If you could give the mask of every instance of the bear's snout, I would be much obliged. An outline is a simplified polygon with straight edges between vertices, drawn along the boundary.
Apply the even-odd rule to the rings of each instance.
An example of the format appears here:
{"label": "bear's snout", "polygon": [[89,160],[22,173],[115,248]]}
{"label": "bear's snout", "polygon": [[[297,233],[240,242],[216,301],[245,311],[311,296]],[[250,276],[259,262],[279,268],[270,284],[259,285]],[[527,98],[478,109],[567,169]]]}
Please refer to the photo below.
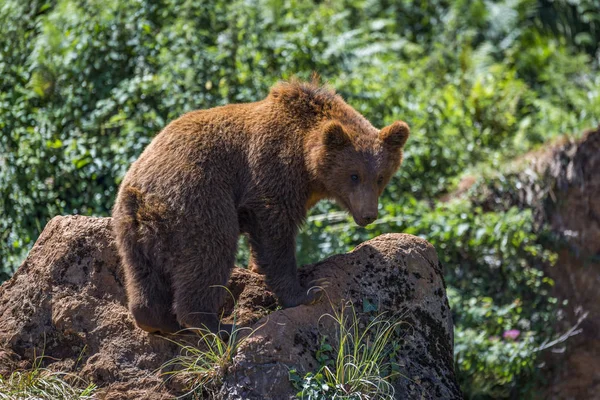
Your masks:
{"label": "bear's snout", "polygon": [[357,216],[353,216],[353,217],[355,221],[358,225],[363,227],[373,222],[377,219],[377,215],[375,214],[365,214],[367,215]]}
{"label": "bear's snout", "polygon": [[376,190],[368,190],[371,188],[361,188],[351,193],[348,199],[348,208],[356,224],[363,227],[375,221],[378,215],[378,198]]}

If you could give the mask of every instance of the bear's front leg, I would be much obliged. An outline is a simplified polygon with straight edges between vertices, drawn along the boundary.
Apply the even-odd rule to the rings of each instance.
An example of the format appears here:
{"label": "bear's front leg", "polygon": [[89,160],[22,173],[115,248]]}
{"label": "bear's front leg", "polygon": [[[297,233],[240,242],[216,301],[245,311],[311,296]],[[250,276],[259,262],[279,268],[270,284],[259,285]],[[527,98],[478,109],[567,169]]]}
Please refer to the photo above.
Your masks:
{"label": "bear's front leg", "polygon": [[257,269],[265,275],[267,285],[275,294],[281,306],[287,308],[303,304],[312,304],[320,299],[321,293],[318,288],[306,288],[301,285],[298,278],[295,254],[295,231],[275,232],[271,229],[262,229],[258,228],[251,231],[248,236],[252,252],[253,269]]}

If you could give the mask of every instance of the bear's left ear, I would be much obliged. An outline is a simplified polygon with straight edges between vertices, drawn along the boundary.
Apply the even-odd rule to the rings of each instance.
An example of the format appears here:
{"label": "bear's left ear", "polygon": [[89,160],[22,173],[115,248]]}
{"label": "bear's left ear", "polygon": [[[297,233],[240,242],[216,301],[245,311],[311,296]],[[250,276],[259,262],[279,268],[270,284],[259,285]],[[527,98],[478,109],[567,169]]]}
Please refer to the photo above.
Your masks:
{"label": "bear's left ear", "polygon": [[379,137],[382,142],[391,149],[398,150],[403,148],[410,134],[410,130],[407,124],[403,121],[397,121],[392,124],[380,130]]}
{"label": "bear's left ear", "polygon": [[340,149],[351,144],[351,139],[338,122],[334,121],[330,121],[324,126],[323,131],[323,144],[329,149]]}

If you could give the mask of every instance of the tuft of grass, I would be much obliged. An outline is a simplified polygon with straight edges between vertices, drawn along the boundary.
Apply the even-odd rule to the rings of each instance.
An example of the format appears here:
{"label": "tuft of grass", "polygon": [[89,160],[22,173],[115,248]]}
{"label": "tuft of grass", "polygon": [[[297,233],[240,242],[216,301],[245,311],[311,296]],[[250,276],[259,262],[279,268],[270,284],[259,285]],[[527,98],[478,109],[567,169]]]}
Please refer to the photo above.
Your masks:
{"label": "tuft of grass", "polygon": [[164,363],[160,368],[161,374],[169,379],[176,379],[183,384],[187,391],[178,398],[191,398],[204,398],[204,394],[210,394],[220,388],[224,374],[230,365],[240,346],[254,334],[262,325],[254,329],[247,327],[238,328],[234,319],[233,329],[226,341],[222,337],[221,332],[214,333],[204,328],[194,328],[186,329],[181,332],[190,331],[197,335],[197,342],[193,344],[181,341],[165,338],[180,347],[180,355]]}
{"label": "tuft of grass", "polygon": [[175,378],[184,383],[188,392],[180,397],[192,395],[201,397],[203,392],[216,388],[221,384],[222,378],[243,340],[238,340],[241,329],[235,329],[225,342],[220,335],[204,329],[192,329],[199,337],[195,345],[166,338],[180,347],[180,355],[168,361],[161,366],[162,375],[167,376],[167,380]]}
{"label": "tuft of grass", "polygon": [[295,370],[290,370],[290,379],[294,387],[298,390],[297,397],[301,399],[394,399],[395,389],[390,382],[400,374],[398,365],[392,361],[397,350],[396,341],[398,328],[403,322],[397,318],[386,319],[385,312],[376,316],[366,325],[359,319],[352,303],[343,303],[338,312],[335,308],[332,314],[325,314],[321,318],[330,318],[336,327],[336,337],[330,342],[326,336],[321,336],[321,345],[316,355],[321,367],[316,373],[310,372],[301,378]]}
{"label": "tuft of grass", "polygon": [[53,400],[94,399],[93,395],[97,388],[95,384],[90,384],[86,382],[81,378],[73,374],[62,372],[56,372],[41,367],[42,357],[35,358],[35,360],[31,369],[22,371],[16,371],[7,377],[0,376],[0,400],[16,400],[20,399]]}

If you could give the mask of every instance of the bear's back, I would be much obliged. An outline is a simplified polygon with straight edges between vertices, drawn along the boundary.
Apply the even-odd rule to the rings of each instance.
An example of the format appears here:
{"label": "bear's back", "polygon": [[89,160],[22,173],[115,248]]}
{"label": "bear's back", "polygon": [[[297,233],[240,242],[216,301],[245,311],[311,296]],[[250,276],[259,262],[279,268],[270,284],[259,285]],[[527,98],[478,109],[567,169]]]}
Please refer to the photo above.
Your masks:
{"label": "bear's back", "polygon": [[189,191],[193,188],[205,187],[209,190],[231,190],[236,198],[257,193],[270,186],[280,186],[282,179],[299,185],[304,176],[303,132],[295,127],[293,123],[281,119],[281,113],[277,113],[266,99],[255,103],[233,104],[206,110],[192,111],[173,121],[159,133],[132,166],[123,183],[131,184],[145,191],[156,192],[175,201],[182,191]]}

